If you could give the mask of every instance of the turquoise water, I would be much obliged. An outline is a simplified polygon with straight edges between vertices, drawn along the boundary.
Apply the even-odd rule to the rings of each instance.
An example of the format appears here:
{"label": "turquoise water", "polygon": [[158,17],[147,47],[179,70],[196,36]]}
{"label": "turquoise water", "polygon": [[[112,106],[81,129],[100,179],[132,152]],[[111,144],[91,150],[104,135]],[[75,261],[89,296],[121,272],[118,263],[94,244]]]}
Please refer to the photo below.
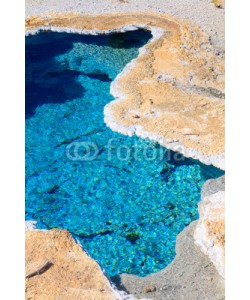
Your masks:
{"label": "turquoise water", "polygon": [[74,34],[43,32],[37,35],[26,37],[26,219],[38,220],[38,228],[66,228],[78,239],[91,256],[97,260],[110,277],[122,273],[131,273],[143,276],[160,270],[172,261],[175,255],[176,236],[192,221],[198,218],[197,204],[200,200],[201,187],[205,180],[221,176],[223,172],[213,167],[209,167],[170,151],[153,142],[135,137],[128,137],[111,131],[105,124],[103,118],[103,107],[113,99],[109,92],[111,82],[127,63],[138,55],[138,49],[152,37],[149,32],[139,30],[132,32],[102,36],[85,36]]}

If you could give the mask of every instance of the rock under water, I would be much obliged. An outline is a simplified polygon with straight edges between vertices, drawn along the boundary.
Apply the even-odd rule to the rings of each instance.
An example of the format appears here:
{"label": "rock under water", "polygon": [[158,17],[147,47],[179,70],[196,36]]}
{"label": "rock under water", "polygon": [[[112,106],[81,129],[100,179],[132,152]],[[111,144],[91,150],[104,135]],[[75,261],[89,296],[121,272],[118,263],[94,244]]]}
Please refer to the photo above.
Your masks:
{"label": "rock under water", "polygon": [[[172,261],[175,256],[176,236],[191,222],[198,218],[197,204],[200,200],[201,185],[208,179],[220,176],[223,172],[213,167],[204,165],[197,161],[185,158],[178,153],[171,152],[154,142],[136,137],[128,137],[112,131],[104,124],[103,107],[113,99],[110,93],[110,82],[121,72],[125,65],[138,55],[138,49],[150,39],[151,35],[148,31],[139,30],[120,34],[118,46],[114,46],[115,34],[110,36],[85,36],[73,34],[46,32],[26,38],[26,52],[29,58],[26,68],[27,89],[32,88],[32,93],[27,93],[28,103],[26,126],[26,218],[38,221],[38,228],[64,228],[69,230],[80,242],[93,258],[97,260],[110,276],[122,273],[131,273],[143,276],[160,270]],[[126,42],[133,41],[123,48],[120,40],[123,35]]]}

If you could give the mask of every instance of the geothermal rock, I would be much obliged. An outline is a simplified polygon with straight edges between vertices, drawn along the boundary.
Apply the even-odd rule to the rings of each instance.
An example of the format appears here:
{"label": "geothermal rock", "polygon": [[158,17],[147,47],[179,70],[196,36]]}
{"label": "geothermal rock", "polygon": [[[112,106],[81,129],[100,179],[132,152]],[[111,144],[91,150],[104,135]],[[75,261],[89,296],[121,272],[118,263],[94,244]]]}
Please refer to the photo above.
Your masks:
{"label": "geothermal rock", "polygon": [[26,231],[26,276],[34,273],[49,262],[48,267],[39,274],[26,278],[26,299],[62,299],[66,300],[79,299],[92,299],[109,300],[120,299],[112,289],[108,279],[105,277],[96,261],[90,258],[74,240],[66,230],[55,230],[48,231],[32,230]]}
{"label": "geothermal rock", "polygon": [[26,18],[26,25],[27,33],[31,34],[40,29],[97,34],[101,32],[109,33],[113,31],[123,31],[139,27],[151,30],[153,37],[149,43],[140,51],[139,57],[128,64],[111,85],[111,94],[116,98],[105,106],[104,112],[106,124],[113,130],[130,136],[135,134],[143,138],[148,138],[156,141],[167,148],[181,153],[188,157],[199,159],[202,163],[211,164],[224,170],[224,58],[214,50],[210,43],[209,37],[196,26],[166,15],[146,13],[140,14],[130,14],[88,16],[72,13],[43,15]]}
{"label": "geothermal rock", "polygon": [[219,191],[211,195],[205,197],[199,205],[199,211],[200,217],[194,234],[195,242],[201,249],[204,253],[208,255],[211,260],[214,264],[220,274],[224,277],[225,244],[225,191]]}

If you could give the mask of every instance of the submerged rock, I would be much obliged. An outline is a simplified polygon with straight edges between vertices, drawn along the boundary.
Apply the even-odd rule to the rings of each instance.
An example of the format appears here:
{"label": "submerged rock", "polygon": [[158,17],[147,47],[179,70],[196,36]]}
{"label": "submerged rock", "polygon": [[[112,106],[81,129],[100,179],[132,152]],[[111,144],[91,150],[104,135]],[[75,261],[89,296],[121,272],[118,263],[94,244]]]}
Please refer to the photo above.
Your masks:
{"label": "submerged rock", "polygon": [[[106,271],[109,276],[125,273],[136,274],[142,276],[158,271],[172,261],[175,255],[175,237],[192,221],[198,218],[197,204],[200,200],[200,189],[205,180],[220,176],[220,170],[206,166],[202,166],[199,162],[187,159],[178,153],[171,152],[154,142],[133,137],[129,137],[113,132],[105,126],[103,119],[103,107],[112,100],[109,83],[105,78],[110,78],[122,71],[125,65],[138,55],[138,47],[144,45],[152,35],[147,31],[137,30],[121,34],[125,40],[135,43],[134,48],[109,48],[109,36],[95,36],[53,32],[45,32],[26,38],[26,46],[29,59],[27,64],[28,74],[47,74],[52,72],[55,79],[57,70],[68,68],[73,76],[69,81],[60,83],[70,89],[75,87],[70,85],[73,80],[81,84],[85,92],[83,98],[66,99],[64,103],[54,103],[52,98],[45,102],[43,98],[35,100],[43,104],[36,107],[34,115],[26,120],[26,219],[34,219],[43,223],[45,228],[64,228],[70,231],[81,243],[83,247]],[[81,74],[75,78],[73,70]],[[136,120],[140,119],[140,114],[134,114]],[[44,81],[45,87],[52,84]],[[114,41],[117,34],[113,34]]]}

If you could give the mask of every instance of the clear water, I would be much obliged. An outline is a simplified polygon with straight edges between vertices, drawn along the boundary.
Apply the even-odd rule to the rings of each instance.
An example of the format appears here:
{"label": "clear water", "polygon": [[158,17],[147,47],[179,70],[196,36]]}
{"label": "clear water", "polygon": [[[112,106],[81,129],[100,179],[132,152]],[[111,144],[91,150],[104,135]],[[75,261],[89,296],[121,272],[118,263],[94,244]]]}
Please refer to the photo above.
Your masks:
{"label": "clear water", "polygon": [[[172,261],[175,255],[176,236],[192,221],[198,218],[197,204],[200,200],[201,187],[205,180],[221,176],[223,172],[215,168],[203,165],[196,161],[187,159],[160,146],[153,142],[135,137],[128,137],[111,131],[105,124],[103,118],[103,107],[113,99],[109,92],[111,82],[127,63],[138,55],[138,49],[150,39],[151,35],[144,30],[106,36],[84,36],[73,34],[44,32],[34,36],[26,37],[26,219],[37,219],[39,228],[66,228],[76,237],[93,258],[97,260],[110,276],[122,273],[131,273],[143,276],[160,270]],[[76,159],[76,142],[90,143],[90,148],[80,146],[77,158],[86,158],[86,149],[90,149],[90,153],[95,159]]]}

